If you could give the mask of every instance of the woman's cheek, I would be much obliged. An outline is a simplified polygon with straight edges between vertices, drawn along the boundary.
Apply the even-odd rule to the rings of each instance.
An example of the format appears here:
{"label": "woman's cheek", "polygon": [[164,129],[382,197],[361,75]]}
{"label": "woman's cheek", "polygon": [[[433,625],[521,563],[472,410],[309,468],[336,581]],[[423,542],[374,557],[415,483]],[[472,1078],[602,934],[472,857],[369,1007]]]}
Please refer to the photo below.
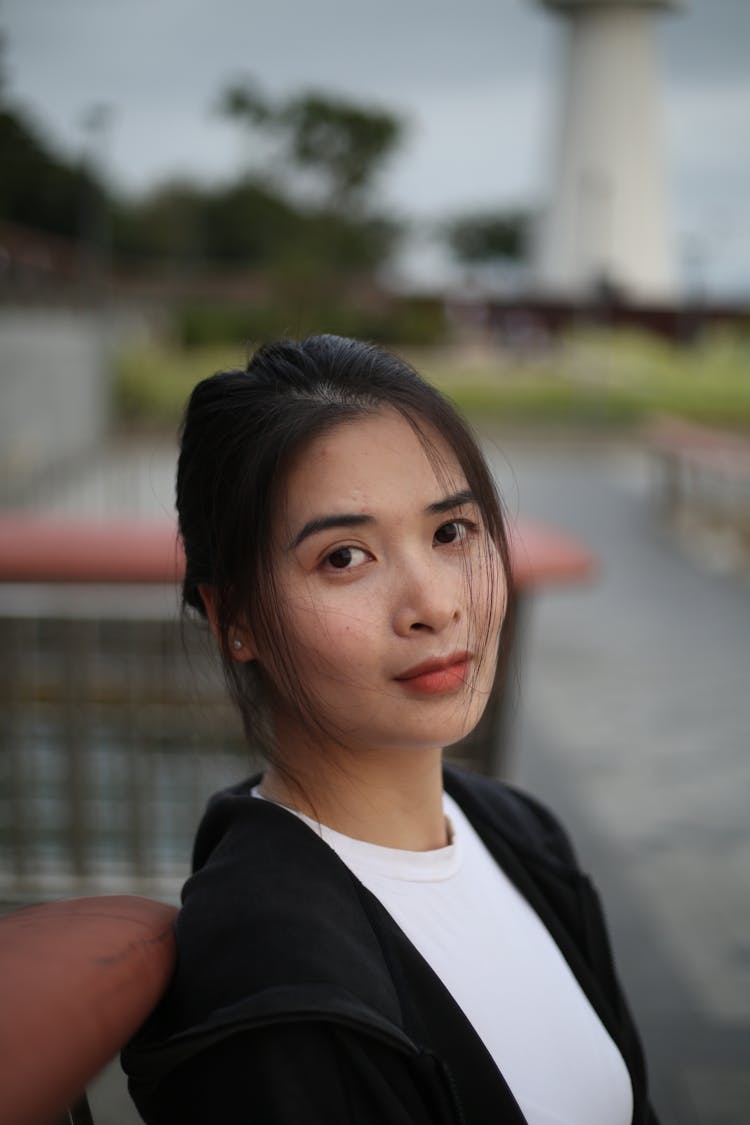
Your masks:
{"label": "woman's cheek", "polygon": [[507,581],[500,556],[494,544],[490,544],[487,550],[482,552],[476,561],[473,579],[474,588],[481,593],[481,610],[479,616],[490,622],[493,629],[499,631],[507,609]]}
{"label": "woman's cheek", "polygon": [[331,645],[346,644],[368,636],[374,626],[373,615],[374,606],[367,600],[350,596],[349,591],[335,590],[321,594],[320,590],[305,598],[289,603],[289,619],[293,635],[309,650],[331,649]]}

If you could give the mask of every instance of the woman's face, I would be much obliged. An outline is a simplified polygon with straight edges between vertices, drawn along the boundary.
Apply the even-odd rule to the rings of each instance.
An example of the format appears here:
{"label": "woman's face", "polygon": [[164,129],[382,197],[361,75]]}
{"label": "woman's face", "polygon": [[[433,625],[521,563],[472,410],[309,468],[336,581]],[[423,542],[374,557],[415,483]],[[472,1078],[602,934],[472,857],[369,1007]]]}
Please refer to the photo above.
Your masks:
{"label": "woman's face", "polygon": [[[431,435],[439,466],[437,472],[412,429],[397,413],[388,411],[344,423],[315,440],[294,463],[287,479],[285,501],[273,535],[284,633],[296,672],[324,730],[347,747],[366,750],[441,747],[456,742],[475,726],[485,706],[494,678],[498,636],[505,605],[505,583],[500,562],[455,456],[440,437]],[[295,708],[277,690],[276,727],[285,745],[306,735]],[[255,654],[272,683],[278,683],[272,651]]]}

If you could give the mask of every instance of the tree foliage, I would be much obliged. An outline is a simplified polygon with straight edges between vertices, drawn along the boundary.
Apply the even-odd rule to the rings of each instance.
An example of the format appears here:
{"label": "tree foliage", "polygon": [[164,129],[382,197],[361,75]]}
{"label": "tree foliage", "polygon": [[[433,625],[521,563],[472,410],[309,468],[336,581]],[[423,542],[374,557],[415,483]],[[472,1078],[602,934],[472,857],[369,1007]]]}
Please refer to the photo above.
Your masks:
{"label": "tree foliage", "polygon": [[51,234],[74,237],[80,233],[85,206],[100,189],[93,175],[80,163],[71,162],[56,152],[35,123],[12,105],[8,97],[5,73],[6,38],[0,32],[0,170],[0,222],[31,226]]}
{"label": "tree foliage", "polygon": [[269,104],[256,83],[251,78],[246,78],[243,82],[233,84],[227,87],[220,96],[218,103],[219,112],[231,119],[247,123],[254,126],[264,126],[270,121],[273,115]]}
{"label": "tree foliage", "polygon": [[340,207],[354,207],[371,185],[375,172],[392,150],[399,137],[400,125],[391,114],[362,108],[345,101],[327,98],[317,94],[308,94],[287,103],[280,116],[280,123],[288,129],[290,156],[299,167],[313,170],[319,174],[326,185],[329,201]]}
{"label": "tree foliage", "polygon": [[323,204],[328,208],[355,210],[361,207],[379,170],[398,145],[403,131],[403,124],[393,113],[315,91],[305,92],[274,104],[266,98],[251,79],[228,86],[219,100],[220,111],[246,128],[253,134],[276,143],[282,155],[281,176],[284,190],[293,196],[295,183],[301,173],[312,172],[317,179]]}
{"label": "tree foliage", "polygon": [[449,247],[458,261],[468,265],[479,265],[503,262],[519,262],[524,258],[526,250],[528,219],[526,212],[516,211],[501,212],[483,212],[468,214],[457,218],[446,224],[444,231]]}
{"label": "tree foliage", "polygon": [[402,123],[390,113],[319,93],[302,93],[273,104],[251,80],[228,86],[219,98],[219,111],[241,124],[251,143],[265,154],[272,150],[278,157],[271,166],[260,161],[230,181],[208,186],[186,179],[166,182],[134,199],[107,192],[84,162],[63,158],[24,114],[2,100],[2,60],[0,56],[0,220],[76,239],[91,237],[91,215],[107,227],[106,238],[116,262],[141,268],[161,264],[198,269],[213,265],[311,276],[316,271],[334,274],[371,273],[386,261],[399,235],[398,225],[371,206],[375,176],[398,142]]}
{"label": "tree foliage", "polygon": [[9,106],[0,106],[0,221],[35,227],[51,234],[76,237],[80,234],[83,212],[87,202],[98,189],[94,177],[81,165],[72,163],[57,155],[38,130]]}
{"label": "tree foliage", "polygon": [[[385,262],[398,236],[398,226],[369,206],[369,195],[376,173],[397,142],[401,125],[393,115],[317,94],[303,94],[273,104],[252,80],[227,86],[218,100],[219,111],[246,129],[250,144],[264,156],[232,181],[208,189],[185,181],[163,185],[135,202],[118,205],[115,216],[114,243],[119,253],[133,260],[155,258],[194,265],[209,264],[280,271],[293,274],[371,272]],[[313,176],[313,192],[308,181],[300,187],[305,175]]]}
{"label": "tree foliage", "polygon": [[313,274],[317,272],[370,272],[379,266],[397,238],[398,226],[385,218],[371,215],[355,217],[320,207],[312,211],[298,206],[263,184],[246,178],[209,190],[182,181],[164,185],[136,202],[114,207],[113,242],[121,260],[131,263],[166,262],[195,269],[208,265]]}

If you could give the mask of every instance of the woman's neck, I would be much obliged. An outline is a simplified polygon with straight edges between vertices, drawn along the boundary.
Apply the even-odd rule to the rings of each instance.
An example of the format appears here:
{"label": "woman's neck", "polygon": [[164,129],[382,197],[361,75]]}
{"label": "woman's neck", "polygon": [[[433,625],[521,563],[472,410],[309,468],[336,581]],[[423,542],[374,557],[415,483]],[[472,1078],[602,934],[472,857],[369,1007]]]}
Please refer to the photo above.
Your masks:
{"label": "woman's neck", "polygon": [[413,851],[425,851],[444,847],[448,843],[443,804],[441,749],[346,752],[337,747],[336,751],[316,749],[295,757],[294,767],[281,759],[279,766],[269,766],[259,788],[263,796],[301,812],[345,835],[387,847]]}

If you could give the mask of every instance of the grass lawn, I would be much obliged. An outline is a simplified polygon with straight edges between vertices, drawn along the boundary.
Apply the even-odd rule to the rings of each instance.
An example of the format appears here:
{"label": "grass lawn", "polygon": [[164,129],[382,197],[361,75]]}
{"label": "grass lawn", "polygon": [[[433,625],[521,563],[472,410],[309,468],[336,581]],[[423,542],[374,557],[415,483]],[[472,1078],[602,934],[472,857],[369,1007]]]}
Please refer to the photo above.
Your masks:
{"label": "grass lawn", "polygon": [[[512,422],[606,426],[635,424],[651,413],[665,413],[750,432],[750,333],[716,331],[692,347],[680,347],[644,333],[587,330],[572,334],[554,348],[523,357],[500,351],[460,351],[450,347],[405,353],[418,369],[475,420],[495,423]],[[119,357],[116,386],[118,416],[126,424],[175,426],[189,391],[200,378],[220,369],[245,365],[247,350],[239,345],[188,350],[153,346],[128,349]]]}

